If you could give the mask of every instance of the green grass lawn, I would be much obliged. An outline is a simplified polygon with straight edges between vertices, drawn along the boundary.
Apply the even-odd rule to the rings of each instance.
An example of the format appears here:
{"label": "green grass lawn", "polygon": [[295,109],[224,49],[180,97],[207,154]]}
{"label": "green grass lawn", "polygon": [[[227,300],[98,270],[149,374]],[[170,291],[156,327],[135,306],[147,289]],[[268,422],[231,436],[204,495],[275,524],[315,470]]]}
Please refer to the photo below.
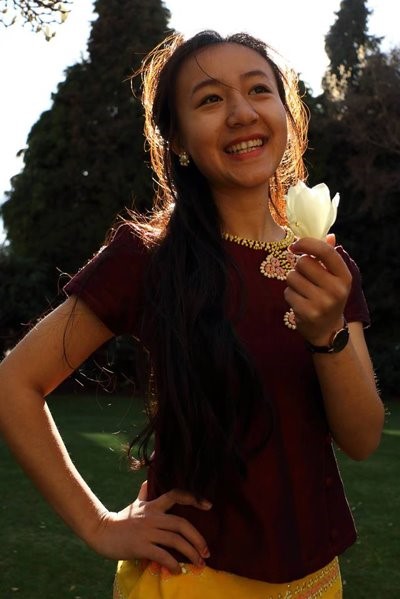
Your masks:
{"label": "green grass lawn", "polygon": [[344,589],[344,599],[386,599],[400,597],[400,430],[400,401],[387,404],[388,415],[380,447],[369,459],[363,462],[355,462],[338,452],[338,457],[343,479],[358,531],[358,541],[341,558],[342,576],[345,584]]}
{"label": "green grass lawn", "polygon": [[[100,557],[88,549],[80,540],[76,538],[50,509],[10,456],[4,445],[0,445],[0,599],[67,599],[111,599],[115,563]],[[127,397],[71,395],[67,397],[55,396],[49,401],[49,405],[75,463],[93,490],[110,509],[120,509],[136,498],[138,488],[144,475],[129,472],[122,447],[126,439],[135,436],[130,423],[142,420],[141,409],[136,402]]]}
{"label": "green grass lawn", "polygon": [[[0,599],[24,598],[35,599],[111,599],[115,564],[96,555],[74,536],[50,510],[0,442]],[[367,462],[357,463],[338,455],[348,496],[359,531],[359,541],[341,559],[341,563],[346,599],[384,599],[400,596],[399,473],[400,425],[400,403],[389,405],[391,415],[388,419],[380,449]],[[141,407],[131,399],[111,396],[93,397],[74,395],[54,397],[48,401],[74,461],[93,489],[110,509],[119,509],[135,498],[143,475],[129,472],[121,448],[122,442],[134,435],[130,423],[142,421]]]}

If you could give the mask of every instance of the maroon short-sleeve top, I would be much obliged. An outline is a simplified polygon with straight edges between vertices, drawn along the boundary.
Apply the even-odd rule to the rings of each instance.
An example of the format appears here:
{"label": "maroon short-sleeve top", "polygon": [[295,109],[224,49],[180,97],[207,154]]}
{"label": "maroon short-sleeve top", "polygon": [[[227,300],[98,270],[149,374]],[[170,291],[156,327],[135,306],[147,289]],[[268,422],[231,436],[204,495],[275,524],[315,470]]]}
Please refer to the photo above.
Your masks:
{"label": "maroon short-sleeve top", "polygon": [[[230,277],[228,314],[232,316],[234,329],[257,367],[265,393],[271,399],[274,411],[274,424],[271,436],[264,448],[249,459],[247,479],[229,475],[219,487],[211,510],[206,512],[187,506],[175,506],[170,512],[186,518],[204,535],[212,555],[206,562],[211,567],[250,578],[273,582],[288,582],[302,577],[326,565],[355,541],[356,531],[337,466],[319,385],[311,356],[298,332],[285,325],[284,317],[289,308],[284,298],[285,281],[265,278],[260,272],[260,265],[266,253],[224,240],[224,247],[237,266],[245,293],[240,295],[238,277]],[[123,225],[117,231],[111,242],[97,253],[65,286],[66,294],[77,294],[115,335],[128,333],[140,338],[139,322],[144,300],[144,281],[150,257],[149,251],[128,225]],[[340,245],[337,249],[353,275],[351,291],[345,310],[345,319],[369,325],[369,314],[361,286],[360,274],[356,264]],[[162,491],[157,484],[157,454],[148,473],[149,500],[157,497]],[[264,418],[255,416],[248,436],[257,439],[262,433]],[[239,296],[244,302],[243,309],[237,310]],[[183,562],[184,557],[174,554]]]}

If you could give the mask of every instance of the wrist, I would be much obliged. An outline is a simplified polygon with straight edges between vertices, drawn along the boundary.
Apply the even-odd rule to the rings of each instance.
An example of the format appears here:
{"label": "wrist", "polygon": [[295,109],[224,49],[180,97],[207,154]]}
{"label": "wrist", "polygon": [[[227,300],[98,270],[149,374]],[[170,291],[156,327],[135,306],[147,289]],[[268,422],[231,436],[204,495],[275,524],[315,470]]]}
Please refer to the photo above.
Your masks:
{"label": "wrist", "polygon": [[339,353],[347,346],[349,339],[349,332],[347,323],[343,316],[339,325],[330,333],[329,337],[324,337],[311,341],[307,340],[305,341],[306,347],[312,354],[318,353],[322,354]]}
{"label": "wrist", "polygon": [[102,509],[98,507],[95,514],[90,518],[90,522],[87,523],[81,535],[82,540],[91,548],[98,553],[102,554],[102,543],[101,539],[104,531],[107,527],[111,513],[102,505]]}
{"label": "wrist", "polygon": [[64,520],[71,528],[77,536],[85,542],[88,546],[93,547],[99,531],[102,528],[104,521],[108,519],[109,511],[83,481],[83,493],[79,495],[75,493],[74,511],[70,514],[59,511],[59,513]]}

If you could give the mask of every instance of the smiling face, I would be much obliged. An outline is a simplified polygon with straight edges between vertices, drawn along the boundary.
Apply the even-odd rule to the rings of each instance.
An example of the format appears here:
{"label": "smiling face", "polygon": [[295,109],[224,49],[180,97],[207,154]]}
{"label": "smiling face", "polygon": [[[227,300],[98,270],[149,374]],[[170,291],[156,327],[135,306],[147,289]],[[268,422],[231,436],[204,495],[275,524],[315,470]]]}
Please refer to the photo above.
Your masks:
{"label": "smiling face", "polygon": [[285,108],[279,95],[275,76],[269,64],[258,52],[236,43],[221,43],[212,45],[189,57],[182,66],[177,79],[176,92],[176,103],[179,130],[173,145],[176,152],[186,151],[208,181],[214,196],[230,193],[234,190],[259,191],[265,195],[270,177],[274,174],[282,158],[287,142],[287,120]]}

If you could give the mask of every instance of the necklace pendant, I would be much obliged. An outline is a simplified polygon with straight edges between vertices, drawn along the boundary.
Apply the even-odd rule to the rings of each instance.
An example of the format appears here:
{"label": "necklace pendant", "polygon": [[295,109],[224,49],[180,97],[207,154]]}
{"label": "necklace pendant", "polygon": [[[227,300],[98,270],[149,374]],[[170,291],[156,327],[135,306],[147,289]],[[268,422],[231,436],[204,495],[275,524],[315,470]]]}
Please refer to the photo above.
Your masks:
{"label": "necklace pendant", "polygon": [[274,256],[270,253],[261,264],[260,267],[260,272],[268,278],[275,278],[282,281],[286,279],[287,274],[284,266],[281,262],[278,256]]}
{"label": "necklace pendant", "polygon": [[[289,251],[289,247],[295,238],[293,232],[287,227],[285,227],[285,236],[283,240],[272,242],[264,242],[243,238],[226,233],[221,234],[224,239],[249,248],[257,250],[263,249],[268,253],[260,265],[260,273],[267,278],[285,281],[289,271],[295,268],[298,258],[299,257]],[[295,314],[291,308],[284,313],[283,319],[284,325],[293,330],[297,329]]]}
{"label": "necklace pendant", "polygon": [[287,273],[295,267],[298,257],[287,249],[282,249],[282,251],[268,254],[261,264],[260,267],[260,272],[268,278],[275,278],[279,280],[286,280]]}

